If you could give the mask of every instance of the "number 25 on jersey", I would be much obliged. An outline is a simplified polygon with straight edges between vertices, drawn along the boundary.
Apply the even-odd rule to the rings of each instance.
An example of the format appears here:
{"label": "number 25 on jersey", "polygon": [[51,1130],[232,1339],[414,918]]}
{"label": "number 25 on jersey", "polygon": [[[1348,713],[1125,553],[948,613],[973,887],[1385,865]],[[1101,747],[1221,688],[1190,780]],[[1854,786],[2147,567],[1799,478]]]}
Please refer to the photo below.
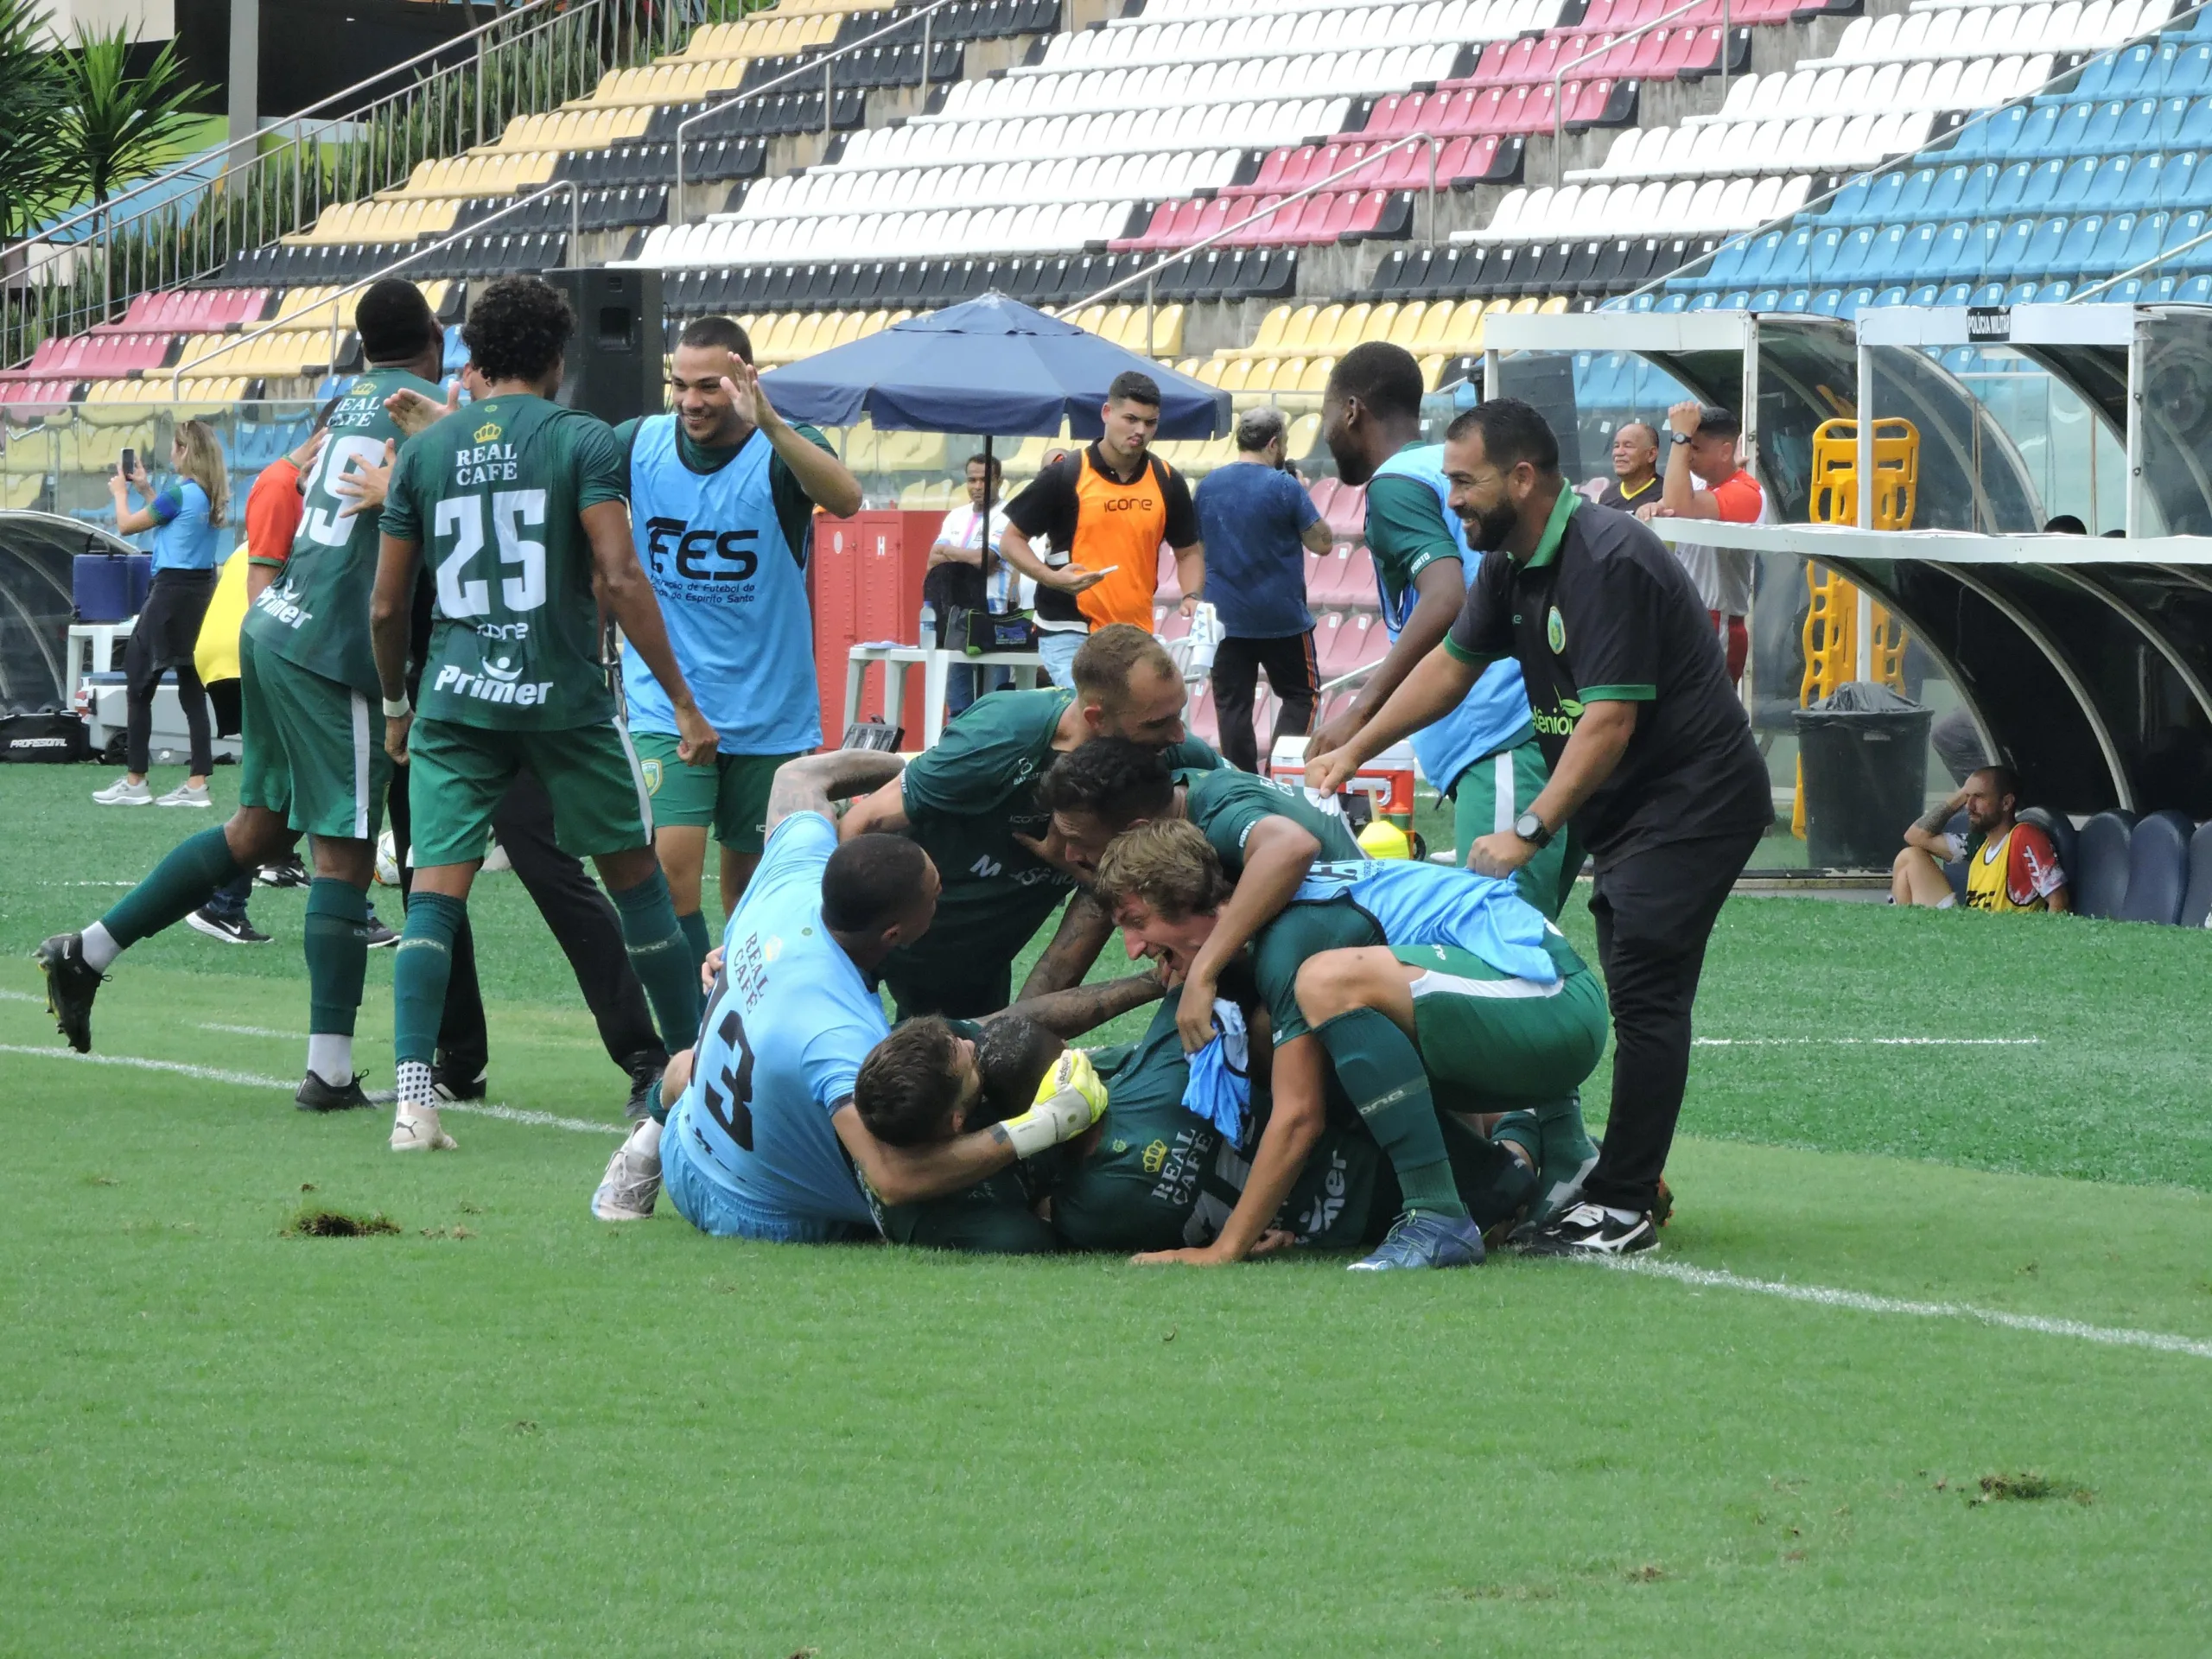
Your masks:
{"label": "number 25 on jersey", "polygon": [[[537,610],[546,601],[546,557],[544,542],[524,537],[524,528],[542,528],[546,521],[547,492],[542,488],[498,492],[489,496],[488,507],[501,570],[498,610],[509,615]],[[440,543],[453,541],[435,565],[436,594],[441,613],[450,620],[493,614],[490,575],[471,575],[471,567],[486,548],[484,496],[469,495],[446,499],[436,503],[433,531]]]}

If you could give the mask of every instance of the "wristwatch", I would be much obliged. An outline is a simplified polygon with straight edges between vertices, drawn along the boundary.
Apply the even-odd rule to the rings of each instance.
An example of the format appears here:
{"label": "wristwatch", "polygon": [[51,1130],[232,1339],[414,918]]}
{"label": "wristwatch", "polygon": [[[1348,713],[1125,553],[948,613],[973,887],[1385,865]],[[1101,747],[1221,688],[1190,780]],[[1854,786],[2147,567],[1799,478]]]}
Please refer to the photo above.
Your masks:
{"label": "wristwatch", "polygon": [[1693,435],[1675,431],[1670,433],[1671,442],[1677,446],[1688,444],[1692,440]]}
{"label": "wristwatch", "polygon": [[1553,832],[1532,810],[1520,815],[1514,823],[1513,832],[1518,837],[1541,851],[1553,837]]}

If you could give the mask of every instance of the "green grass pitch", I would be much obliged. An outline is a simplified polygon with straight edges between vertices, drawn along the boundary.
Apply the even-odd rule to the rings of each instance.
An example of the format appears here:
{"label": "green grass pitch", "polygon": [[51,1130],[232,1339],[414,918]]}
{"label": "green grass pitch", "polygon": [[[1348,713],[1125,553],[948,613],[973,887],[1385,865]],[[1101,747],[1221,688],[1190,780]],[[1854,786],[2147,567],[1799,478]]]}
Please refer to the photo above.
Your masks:
{"label": "green grass pitch", "polygon": [[[94,770],[11,768],[0,781],[0,1071],[10,1131],[0,1192],[0,1653],[22,1654],[1209,1655],[2195,1653],[2212,1644],[2212,1122],[2202,1077],[2212,939],[2179,931],[1748,899],[1730,905],[1713,939],[1661,1275],[1503,1260],[1476,1272],[1378,1280],[1318,1261],[1178,1274],[1096,1259],[1012,1263],[707,1241],[673,1216],[615,1230],[586,1211],[624,1096],[558,958],[512,877],[486,878],[474,906],[493,1017],[493,1099],[585,1128],[453,1114],[457,1155],[395,1159],[382,1112],[311,1121],[288,1104],[303,1057],[300,894],[257,894],[253,913],[279,942],[249,952],[180,931],[130,953],[97,1006],[99,1052],[226,1073],[229,1079],[62,1058],[27,956],[41,935],[88,920],[203,814],[93,808]],[[396,1235],[341,1240],[285,1236],[302,1205],[390,1217]],[[361,1062],[389,1084],[390,961],[373,957]],[[2183,1339],[2161,1348],[2085,1339],[2065,1323]],[[1837,1306],[1745,1287],[1776,1281],[1864,1299]]]}

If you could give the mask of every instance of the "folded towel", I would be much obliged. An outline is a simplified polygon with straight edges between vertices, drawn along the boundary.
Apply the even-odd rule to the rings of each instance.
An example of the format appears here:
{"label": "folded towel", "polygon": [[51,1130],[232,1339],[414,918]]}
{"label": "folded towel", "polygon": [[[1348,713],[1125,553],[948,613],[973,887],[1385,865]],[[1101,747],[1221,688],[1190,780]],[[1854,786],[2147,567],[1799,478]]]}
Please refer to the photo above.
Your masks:
{"label": "folded towel", "polygon": [[1189,1077],[1182,1099],[1185,1108],[1212,1125],[1230,1144],[1242,1147],[1247,1132],[1250,1100],[1249,1037],[1241,1012],[1233,1002],[1217,999],[1212,1011],[1217,1034],[1189,1060]]}

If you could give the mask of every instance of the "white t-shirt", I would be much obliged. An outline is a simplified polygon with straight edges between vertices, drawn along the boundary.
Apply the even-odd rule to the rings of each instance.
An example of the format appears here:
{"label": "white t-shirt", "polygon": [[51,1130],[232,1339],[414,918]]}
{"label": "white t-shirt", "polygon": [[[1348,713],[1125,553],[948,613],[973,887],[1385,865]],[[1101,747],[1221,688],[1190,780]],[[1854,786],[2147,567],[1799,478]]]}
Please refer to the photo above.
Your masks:
{"label": "white t-shirt", "polygon": [[[1007,590],[1024,581],[996,556],[1007,521],[1002,506],[994,505],[989,517],[989,556],[984,562],[987,608],[994,613],[1022,607],[1020,601],[1010,606],[1006,601]],[[966,550],[979,547],[981,513],[971,505],[963,505],[947,512],[936,539],[939,543]]]}

